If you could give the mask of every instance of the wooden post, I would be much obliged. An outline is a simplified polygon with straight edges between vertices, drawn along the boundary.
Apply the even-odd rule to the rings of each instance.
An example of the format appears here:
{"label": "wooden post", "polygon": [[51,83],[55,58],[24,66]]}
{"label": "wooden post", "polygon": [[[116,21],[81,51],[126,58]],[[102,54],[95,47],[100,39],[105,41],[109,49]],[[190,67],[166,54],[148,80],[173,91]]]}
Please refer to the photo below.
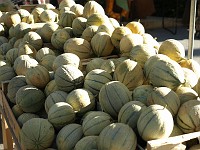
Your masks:
{"label": "wooden post", "polygon": [[4,117],[1,115],[2,130],[3,142],[4,150],[13,150],[13,141],[12,136],[10,132],[7,124]]}

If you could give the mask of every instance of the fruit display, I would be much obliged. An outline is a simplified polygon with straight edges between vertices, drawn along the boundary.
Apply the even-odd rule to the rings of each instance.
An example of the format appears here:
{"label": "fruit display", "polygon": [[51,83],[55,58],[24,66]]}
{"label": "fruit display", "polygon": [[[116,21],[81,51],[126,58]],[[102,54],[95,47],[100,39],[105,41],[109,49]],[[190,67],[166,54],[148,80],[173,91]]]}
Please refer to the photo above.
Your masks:
{"label": "fruit display", "polygon": [[[0,33],[0,82],[8,82],[6,94],[11,109],[20,127],[19,141],[26,149],[35,150],[55,149],[64,150],[134,150],[140,147],[145,148],[148,141],[168,138],[174,136],[200,131],[200,65],[194,60],[185,59],[185,50],[182,44],[176,39],[168,39],[159,44],[156,39],[146,32],[144,27],[140,22],[134,21],[129,22],[125,25],[121,25],[113,18],[107,16],[102,6],[95,1],[89,1],[83,6],[72,0],[63,0],[57,9],[50,4],[38,4],[30,13],[22,9],[10,12],[1,12],[0,21],[3,29]],[[36,24],[43,24],[39,29],[32,28]],[[189,147],[186,141],[185,146]]]}

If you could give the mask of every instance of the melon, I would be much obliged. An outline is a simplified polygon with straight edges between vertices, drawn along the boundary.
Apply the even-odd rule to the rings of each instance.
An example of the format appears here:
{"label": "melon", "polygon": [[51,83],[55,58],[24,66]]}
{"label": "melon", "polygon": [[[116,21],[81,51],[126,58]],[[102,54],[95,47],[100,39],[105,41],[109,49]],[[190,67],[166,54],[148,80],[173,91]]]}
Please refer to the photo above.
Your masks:
{"label": "melon", "polygon": [[119,59],[114,59],[116,58],[112,59],[108,59],[103,62],[100,68],[106,71],[112,75],[113,75],[113,74],[117,67],[123,60]]}
{"label": "melon", "polygon": [[23,55],[29,55],[33,57],[33,58],[37,58],[36,57],[37,50],[30,44],[26,44],[22,42],[22,44],[21,42],[18,48],[18,56]]}
{"label": "melon", "polygon": [[137,131],[137,122],[143,110],[144,111],[147,107],[147,106],[141,102],[139,101],[129,101],[131,102],[127,102],[120,110],[118,116],[118,122],[120,123],[124,123],[128,125],[135,131]]}
{"label": "melon", "polygon": [[97,144],[97,142],[98,136],[87,136],[85,137],[84,137],[77,142],[74,149],[77,150],[93,150],[91,149],[95,150],[93,149],[98,149]]}
{"label": "melon", "polygon": [[174,124],[173,118],[170,112],[164,107],[160,105],[156,104],[155,104],[147,107],[141,114],[138,120],[137,125],[138,132],[144,141],[154,140],[157,139],[168,138],[172,132]]}
{"label": "melon", "polygon": [[17,38],[15,37],[13,37],[9,39],[8,43],[12,45],[13,48],[14,44],[17,40]]}
{"label": "melon", "polygon": [[24,123],[33,118],[39,118],[39,116],[35,114],[31,113],[24,113],[20,115],[17,119],[17,121],[20,127],[22,127]]}
{"label": "melon", "polygon": [[124,54],[122,53],[129,53],[133,48],[134,47],[137,45],[142,45],[143,43],[143,37],[139,34],[128,34],[121,38],[119,45],[120,51],[120,53]]}
{"label": "melon", "polygon": [[[150,59],[154,56],[152,56],[145,64],[144,68],[146,76],[146,77],[153,86],[164,86],[173,89],[175,89],[182,85],[185,81],[184,72],[180,65],[175,61],[168,58],[164,58],[156,60],[157,59]],[[156,58],[156,57],[157,56],[153,57]]]}
{"label": "melon", "polygon": [[173,117],[174,116],[177,114],[177,113],[180,106],[180,100],[178,96],[174,91],[169,88],[165,87],[156,87],[158,88],[154,88],[152,92],[148,95],[147,101],[149,105],[157,104],[162,106],[169,110]]}
{"label": "melon", "polygon": [[66,125],[72,123],[75,119],[75,112],[70,104],[69,104],[65,102],[59,102],[57,103],[56,103],[50,107],[50,108],[48,112],[48,120],[56,129],[60,129]]}
{"label": "melon", "polygon": [[8,84],[7,91],[7,95],[10,101],[15,104],[16,102],[16,94],[19,89],[24,86],[27,85],[26,81],[25,76],[21,75],[17,76],[16,76],[11,79]]}
{"label": "melon", "polygon": [[20,105],[14,105],[12,108],[13,116],[14,114],[15,118],[17,118],[22,114],[24,113],[22,109],[18,106]]}
{"label": "melon", "polygon": [[43,42],[47,43],[51,43],[51,37],[54,32],[60,28],[58,24],[54,22],[47,22],[49,23],[45,23],[40,29],[40,35],[43,41]]}
{"label": "melon", "polygon": [[44,56],[49,55],[55,55],[54,51],[51,49],[47,47],[45,47],[41,48],[41,49],[37,51],[36,55],[36,59],[39,63],[41,61]]}
{"label": "melon", "polygon": [[71,105],[74,111],[76,111],[77,115],[81,115],[89,111],[94,109],[95,107],[95,98],[93,94],[88,90],[83,88],[78,88],[80,89],[75,89],[68,94],[66,98],[66,102]]}
{"label": "melon", "polygon": [[15,37],[19,39],[19,38],[23,38],[24,35],[30,31],[31,31],[31,25],[27,23],[23,22],[21,22],[15,26],[12,26],[9,30],[9,36],[10,38]]}
{"label": "melon", "polygon": [[180,108],[179,109],[176,120],[177,122],[178,127],[185,133],[189,133],[193,132],[200,131],[200,124],[199,126],[200,118],[200,112],[199,114],[200,106],[200,101],[195,99],[196,100],[190,100],[182,104]]}
{"label": "melon", "polygon": [[40,17],[41,22],[47,23],[48,22],[58,22],[58,14],[53,11],[54,10],[47,9],[43,11],[42,12],[39,17]]}
{"label": "melon", "polygon": [[190,100],[197,99],[198,97],[198,93],[194,90],[188,87],[184,87],[182,86],[178,88],[177,87],[176,91],[175,91],[178,96],[180,100],[180,104],[182,105],[183,103]]}
{"label": "melon", "polygon": [[17,39],[13,46],[14,48],[18,48],[20,44],[23,40],[23,38],[19,38],[21,39]]}
{"label": "melon", "polygon": [[114,46],[111,41],[111,38],[109,34],[104,32],[98,32],[100,33],[96,33],[91,40],[91,45],[93,52],[97,57],[106,56],[110,55],[112,52],[114,48]]}
{"label": "melon", "polygon": [[77,68],[79,67],[80,63],[80,59],[76,54],[70,53],[64,53],[60,55],[56,57],[56,58],[53,63],[53,70],[56,71],[57,69],[58,68],[62,65],[71,65]]}
{"label": "melon", "polygon": [[68,92],[69,92],[75,89],[79,88],[83,86],[84,78],[84,76],[82,72],[77,68],[71,65],[63,65],[59,67],[55,72],[55,80],[56,84],[58,87],[58,89]]}
{"label": "melon", "polygon": [[38,8],[42,8],[46,10],[49,9],[55,9],[55,5],[54,7],[51,3],[48,3],[44,4],[46,3],[43,3],[39,4],[35,7]]}
{"label": "melon", "polygon": [[134,90],[137,87],[143,84],[144,80],[144,74],[141,66],[136,62],[132,60],[128,59],[129,60],[126,60],[119,64],[115,71],[114,70],[114,74],[113,76],[114,80],[120,81],[122,83],[130,90]]}
{"label": "melon", "polygon": [[100,69],[101,67],[101,65],[104,61],[104,59],[100,58],[93,58],[92,60],[88,62],[85,69],[86,71],[86,73],[88,73],[93,70],[96,69]]}
{"label": "melon", "polygon": [[97,2],[95,1],[89,1],[85,3],[83,11],[83,17],[88,18],[90,16],[95,13],[104,14],[105,14],[104,8]]}
{"label": "melon", "polygon": [[49,121],[45,119],[39,118],[34,118],[32,119],[31,119],[25,123],[20,131],[20,141],[26,149],[35,149],[37,150],[46,148],[50,147],[53,142],[55,134],[55,132],[54,128],[50,122],[49,124]]}
{"label": "melon", "polygon": [[70,7],[70,11],[74,12],[75,13],[77,17],[82,17],[83,15],[84,6],[83,6],[80,4],[74,4],[74,5]]}
{"label": "melon", "polygon": [[0,36],[0,45],[2,45],[4,43],[8,43],[9,42],[8,38],[4,37],[5,36]]}
{"label": "melon", "polygon": [[93,36],[97,33],[98,27],[99,26],[93,25],[92,26],[86,27],[86,28],[82,33],[81,38],[82,38],[88,41],[89,42],[90,42]]}
{"label": "melon", "polygon": [[182,58],[186,57],[185,56],[185,49],[183,45],[178,40],[172,39],[168,39],[164,41],[163,41],[160,46],[158,52],[159,54],[163,54],[168,56],[169,57],[173,60],[178,62],[182,60]]}
{"label": "melon", "polygon": [[33,16],[35,24],[36,23],[41,23],[40,17],[41,13],[45,10],[44,9],[40,7],[37,7],[33,9],[31,13]]}
{"label": "melon", "polygon": [[124,26],[122,26],[115,28],[115,30],[113,32],[111,36],[111,40],[114,46],[119,50],[120,48],[120,42],[121,40],[124,36],[132,33],[130,29]]}
{"label": "melon", "polygon": [[126,26],[127,27],[132,31],[132,33],[143,35],[145,33],[145,29],[143,25],[139,22],[135,21],[133,21],[129,22]]}
{"label": "melon", "polygon": [[37,112],[43,107],[45,100],[46,97],[45,96],[42,90],[39,89],[31,85],[27,85],[22,87],[17,91],[16,96],[16,104],[20,106],[20,107],[24,112],[28,112],[33,113]]}
{"label": "melon", "polygon": [[77,37],[80,37],[85,29],[86,27],[86,25],[87,19],[82,17],[78,17],[74,19],[72,23],[73,34]]}
{"label": "melon", "polygon": [[8,51],[6,54],[6,59],[13,67],[15,59],[18,57],[18,48],[13,48],[9,50]]}
{"label": "melon", "polygon": [[6,13],[5,14],[4,23],[9,29],[13,24],[14,26],[21,22],[21,18],[18,12],[16,11],[10,11]]}
{"label": "melon", "polygon": [[156,39],[157,38],[154,38],[151,34],[145,33],[142,35],[143,39],[143,43],[145,44],[149,44],[153,46],[158,52],[160,45]]}
{"label": "melon", "polygon": [[132,100],[135,101],[139,101],[146,105],[147,105],[147,100],[148,96],[153,90],[153,86],[151,85],[143,85],[136,87],[132,92]]}
{"label": "melon", "polygon": [[64,29],[56,29],[58,30],[54,31],[51,37],[51,43],[56,50],[57,48],[57,50],[62,52],[64,51],[63,48],[64,44],[67,40],[71,38],[69,33]]}
{"label": "melon", "polygon": [[15,78],[16,74],[13,68],[14,67],[8,66],[1,66],[0,69],[0,83],[4,81],[11,80],[14,76]]}
{"label": "melon", "polygon": [[52,55],[46,55],[48,56],[44,56],[41,61],[40,64],[41,65],[47,69],[49,71],[53,71],[53,61],[55,60],[56,56]]}
{"label": "melon", "polygon": [[84,59],[89,58],[91,57],[92,51],[90,43],[86,40],[82,38],[71,38],[67,40],[64,44],[63,49],[64,47],[64,52],[67,53],[72,53],[77,55],[80,59]]}
{"label": "melon", "polygon": [[103,32],[107,33],[111,36],[115,28],[114,28],[110,22],[109,22],[105,24],[103,24],[99,26],[98,27],[97,34],[99,32]]}
{"label": "melon", "polygon": [[82,124],[83,132],[85,136],[96,136],[94,135],[98,136],[105,127],[111,124],[113,120],[112,119],[110,115],[104,112],[98,111],[91,111],[89,112],[84,116]]}
{"label": "melon", "polygon": [[59,9],[62,9],[64,7],[69,7],[69,8],[76,4],[74,0],[62,0],[59,4]]}
{"label": "melon", "polygon": [[7,52],[11,49],[12,49],[12,45],[9,43],[2,43],[4,44],[0,45],[0,55],[6,55]]}
{"label": "melon", "polygon": [[171,135],[170,133],[170,137],[172,137],[182,135],[184,134],[180,128],[175,124],[174,125]]}
{"label": "melon", "polygon": [[65,102],[66,100],[66,98],[68,94],[66,92],[62,91],[53,91],[52,93],[48,95],[45,101],[45,110],[48,114],[49,109],[56,103],[59,102]]}
{"label": "melon", "polygon": [[67,12],[62,13],[58,22],[59,25],[63,27],[72,27],[72,23],[75,18],[76,18],[76,14],[74,12],[70,11],[65,11]]}
{"label": "melon", "polygon": [[183,86],[193,88],[197,85],[198,81],[198,78],[195,73],[191,70],[187,68],[182,67],[184,73],[185,81],[183,85]]}
{"label": "melon", "polygon": [[142,45],[137,45],[132,48],[130,52],[130,59],[135,61],[139,63],[142,67],[143,68],[147,60],[152,56],[156,55],[157,53],[156,49],[151,46],[152,45],[144,44],[140,44]]}
{"label": "melon", "polygon": [[43,45],[43,41],[40,35],[37,33],[33,31],[29,31],[31,32],[26,33],[24,36],[22,41],[31,45],[37,50],[41,49]]}
{"label": "melon", "polygon": [[98,149],[101,150],[132,150],[136,149],[137,143],[137,138],[135,133],[128,125],[121,123],[112,123],[103,129],[99,136],[97,143],[98,143]]}
{"label": "melon", "polygon": [[91,14],[87,19],[86,27],[93,25],[97,26],[101,26],[100,25],[109,23],[109,19],[105,14],[99,13],[93,13],[95,14]]}
{"label": "melon", "polygon": [[55,91],[58,91],[59,90],[54,79],[50,81],[46,86],[44,90],[44,92],[47,98],[47,96],[48,96]]}
{"label": "melon", "polygon": [[104,111],[109,114],[115,119],[116,119],[120,110],[123,105],[130,101],[131,101],[131,93],[126,86],[122,83],[118,81],[111,81],[102,86],[101,90],[100,88],[99,97],[99,101],[101,106],[103,110]]}
{"label": "melon", "polygon": [[33,66],[37,66],[38,64],[38,62],[34,59],[32,58],[28,55],[22,55],[20,56],[19,56],[15,59],[13,68],[14,68],[15,71],[17,75],[25,75],[28,68],[32,67]]}
{"label": "melon", "polygon": [[95,69],[91,71],[85,76],[84,84],[84,88],[88,89],[91,93],[92,92],[95,96],[99,94],[99,92],[102,87],[102,86],[111,81],[112,81],[112,77],[107,71],[100,69]]}
{"label": "melon", "polygon": [[74,148],[76,144],[83,136],[82,126],[79,124],[72,123],[72,124],[67,125],[62,128],[58,133],[56,139],[56,144],[58,149],[61,150],[69,150],[74,149]]}
{"label": "melon", "polygon": [[109,20],[110,22],[114,28],[120,27],[120,24],[119,23],[115,18],[109,17]]}
{"label": "melon", "polygon": [[22,22],[24,22],[30,24],[34,24],[35,23],[33,14],[28,15],[30,16],[24,16],[26,17],[22,18]]}
{"label": "melon", "polygon": [[17,11],[19,14],[21,18],[21,19],[25,17],[30,15],[30,12],[28,10],[20,8],[20,9],[17,10]]}

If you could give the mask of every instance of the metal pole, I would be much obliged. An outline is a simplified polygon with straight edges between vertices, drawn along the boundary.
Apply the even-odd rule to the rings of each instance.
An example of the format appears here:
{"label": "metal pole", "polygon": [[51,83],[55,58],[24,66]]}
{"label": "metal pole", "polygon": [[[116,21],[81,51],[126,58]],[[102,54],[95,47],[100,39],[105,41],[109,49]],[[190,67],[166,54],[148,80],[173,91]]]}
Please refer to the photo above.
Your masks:
{"label": "metal pole", "polygon": [[192,59],[193,58],[193,54],[194,40],[195,24],[196,14],[196,10],[197,0],[191,0],[190,14],[190,18],[189,31],[189,43],[188,47],[189,45],[188,50],[188,59]]}

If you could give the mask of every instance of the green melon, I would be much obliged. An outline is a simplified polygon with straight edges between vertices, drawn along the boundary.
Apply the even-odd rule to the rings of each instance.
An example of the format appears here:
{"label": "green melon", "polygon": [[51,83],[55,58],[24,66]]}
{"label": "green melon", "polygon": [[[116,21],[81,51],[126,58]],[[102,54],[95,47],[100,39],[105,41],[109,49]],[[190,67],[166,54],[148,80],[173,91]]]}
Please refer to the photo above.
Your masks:
{"label": "green melon", "polygon": [[118,116],[118,122],[120,123],[124,123],[128,125],[135,131],[137,131],[137,122],[142,112],[143,111],[147,108],[146,105],[139,101],[131,101],[127,103],[120,109]]}
{"label": "green melon", "polygon": [[90,43],[86,40],[82,38],[71,38],[67,40],[64,44],[63,49],[64,47],[64,52],[67,53],[71,53],[75,54],[81,59],[86,59],[91,57],[92,51]]}
{"label": "green melon", "polygon": [[51,37],[51,43],[53,46],[54,47],[58,50],[62,52],[64,51],[63,48],[64,44],[67,40],[71,38],[70,34],[65,30],[67,29],[59,29],[55,31],[54,31]]}
{"label": "green melon", "polygon": [[120,110],[122,106],[131,100],[131,94],[127,87],[122,83],[118,81],[111,81],[102,86],[99,93],[99,101],[101,106],[103,110],[109,114],[115,119],[116,119]]}
{"label": "green melon", "polygon": [[174,91],[169,88],[165,87],[156,87],[158,88],[154,88],[152,92],[148,95],[147,101],[149,105],[156,104],[160,105],[167,108],[170,112],[173,115],[171,116],[175,116],[177,113],[180,106],[180,100],[178,96]]}
{"label": "green melon", "polygon": [[48,95],[45,101],[45,110],[48,114],[49,109],[56,103],[59,102],[65,102],[66,100],[66,98],[68,94],[66,92],[62,91],[53,91],[52,93]]}
{"label": "green melon", "polygon": [[80,89],[75,89],[69,93],[66,99],[66,102],[72,106],[75,111],[76,111],[77,115],[81,115],[89,111],[94,109],[95,107],[95,98],[94,96],[89,90],[85,89],[81,88],[83,89],[78,88]]}
{"label": "green melon", "polygon": [[146,106],[147,104],[147,98],[149,94],[153,91],[153,86],[151,85],[142,85],[137,87],[133,90],[132,95],[132,100],[137,101],[139,101],[145,104]]}
{"label": "green melon", "polygon": [[99,26],[103,24],[109,23],[109,19],[107,15],[100,13],[96,13],[92,14],[87,18],[86,27],[94,25],[97,26]]}
{"label": "green melon", "polygon": [[95,95],[98,95],[100,90],[103,85],[111,81],[112,81],[112,77],[107,71],[100,69],[95,69],[91,71],[85,76],[84,84],[84,88],[88,89],[90,91]]}
{"label": "green melon", "polygon": [[24,123],[33,118],[39,118],[39,116],[35,114],[31,113],[24,113],[20,115],[17,119],[17,121],[20,127],[22,127]]}
{"label": "green melon", "polygon": [[70,150],[74,149],[75,146],[78,141],[83,137],[83,133],[82,128],[80,124],[76,124],[72,123],[72,124],[67,125],[62,128],[58,133],[56,139],[56,144],[58,149],[61,150]]}
{"label": "green melon", "polygon": [[179,109],[176,120],[177,122],[178,127],[185,133],[189,133],[193,132],[200,131],[200,123],[199,125],[200,119],[200,101],[195,99],[196,100],[190,100],[182,104],[180,108]]}
{"label": "green melon", "polygon": [[80,4],[74,4],[74,5],[70,7],[70,11],[74,12],[75,13],[77,17],[82,17],[83,15],[84,6],[83,6]]}
{"label": "green melon", "polygon": [[76,67],[77,68],[78,68],[80,63],[80,59],[76,54],[70,53],[64,53],[60,55],[56,57],[56,58],[53,63],[53,70],[55,71],[62,65],[72,65]]}
{"label": "green melon", "polygon": [[[94,54],[98,57],[103,56],[107,56],[111,54],[114,48],[114,46],[111,41],[111,38],[109,34],[104,32],[98,32],[100,33],[96,33],[91,40],[91,46]],[[97,41],[99,42],[96,42]]]}
{"label": "green melon", "polygon": [[74,19],[72,23],[73,34],[77,37],[80,37],[85,29],[86,27],[86,25],[87,19],[82,17],[78,17]]}
{"label": "green melon", "polygon": [[77,150],[97,150],[98,149],[97,144],[97,142],[98,136],[88,136],[84,137],[77,142],[74,149]]}
{"label": "green melon", "polygon": [[114,74],[113,76],[114,80],[120,81],[121,82],[125,85],[126,85],[129,90],[133,90],[137,87],[143,84],[144,80],[144,74],[141,66],[136,62],[132,60],[128,59],[119,64],[115,71],[114,70]]}
{"label": "green melon", "polygon": [[22,42],[22,43],[19,44],[18,51],[18,56],[23,55],[29,55],[34,58],[36,58],[36,56],[37,50],[30,44],[26,44]]}
{"label": "green melon", "polygon": [[37,66],[38,64],[38,62],[34,59],[32,58],[28,55],[22,55],[18,57],[17,57],[14,62],[14,66],[13,67],[17,75],[25,75],[28,68],[32,67],[33,66]]}
{"label": "green melon", "polygon": [[178,96],[180,100],[180,104],[182,105],[183,103],[190,100],[197,99],[198,97],[198,93],[194,90],[188,87],[184,87],[180,86],[182,87],[177,88],[176,91],[175,91]]}
{"label": "green melon", "polygon": [[75,18],[76,18],[76,14],[74,12],[70,11],[65,11],[67,12],[62,13],[58,22],[59,25],[63,27],[72,27],[72,23]]}
{"label": "green melon", "polygon": [[41,89],[45,88],[45,86],[49,83],[50,79],[50,76],[48,70],[44,67],[40,65],[38,65],[34,67],[29,67],[31,68],[27,69],[25,76],[27,84],[29,84]]}
{"label": "green melon", "polygon": [[39,150],[44,149],[50,147],[53,142],[55,134],[55,131],[53,127],[49,121],[45,119],[39,118],[34,118],[32,119],[31,119],[25,123],[20,131],[20,141],[26,149],[32,149]]}
{"label": "green melon", "polygon": [[50,95],[52,92],[57,91],[59,90],[54,79],[50,81],[46,86],[44,90],[44,92],[46,96],[46,97]]}
{"label": "green melon", "polygon": [[12,45],[9,43],[2,43],[4,44],[0,45],[0,55],[6,55],[7,52],[11,49],[12,49]]}
{"label": "green melon", "polygon": [[72,91],[74,89],[79,88],[83,86],[84,78],[84,76],[82,72],[77,68],[71,65],[63,65],[61,66],[56,70],[55,75],[55,80],[56,84],[58,87],[58,89],[68,92]]}
{"label": "green melon", "polygon": [[11,80],[14,76],[15,78],[16,74],[13,68],[14,67],[8,66],[1,66],[0,69],[0,83],[4,81]]}
{"label": "green melon", "polygon": [[62,9],[64,7],[69,7],[69,8],[73,6],[75,4],[76,4],[74,0],[62,0],[59,4],[59,9]]}
{"label": "green melon", "polygon": [[43,11],[42,12],[39,16],[39,17],[41,21],[42,22],[46,23],[51,22],[58,22],[58,14],[54,12],[54,11],[50,9],[47,9]]}
{"label": "green melon", "polygon": [[135,133],[128,125],[121,123],[112,123],[103,129],[99,136],[98,141],[98,149],[101,150],[132,150],[136,149],[137,143],[137,138]]}
{"label": "green melon", "polygon": [[6,59],[11,65],[15,65],[14,64],[15,59],[18,57],[18,48],[13,48],[9,50],[6,54]]}
{"label": "green melon", "polygon": [[43,45],[43,41],[40,35],[37,33],[33,31],[29,31],[31,32],[26,33],[24,36],[22,41],[31,45],[37,50],[41,49]]}
{"label": "green melon", "polygon": [[104,61],[104,59],[100,58],[93,58],[92,60],[88,62],[85,69],[86,73],[88,73],[93,70],[96,69],[100,69],[101,67],[101,65]]}
{"label": "green melon", "polygon": [[91,111],[89,112],[84,116],[82,124],[83,132],[85,136],[96,136],[94,135],[98,136],[103,129],[107,126],[111,124],[113,120],[110,115],[104,112],[100,111]]}
{"label": "green melon", "polygon": [[30,85],[27,85],[22,87],[17,91],[16,96],[16,104],[20,106],[20,107],[24,112],[28,112],[33,113],[37,112],[43,107],[45,100],[45,96],[42,90],[39,89],[35,87]]}
{"label": "green melon", "polygon": [[173,129],[174,123],[173,118],[170,112],[164,107],[160,105],[154,104],[155,105],[151,105],[144,110],[141,114],[138,120],[137,125],[138,132],[142,139],[146,141],[158,139],[167,138],[169,137]]}
{"label": "green melon", "polygon": [[99,26],[92,25],[87,27],[86,28],[83,32],[81,36],[81,37],[89,42],[90,42],[93,36],[97,33],[98,27]]}
{"label": "green melon", "polygon": [[37,51],[36,55],[36,59],[39,63],[41,61],[44,56],[49,55],[55,55],[54,51],[51,49],[47,47],[45,47],[41,48],[41,49]]}
{"label": "green melon", "polygon": [[21,109],[19,105],[14,105],[12,108],[13,116],[14,114],[15,118],[18,118],[20,115],[24,113],[22,109]]}
{"label": "green melon", "polygon": [[75,112],[70,104],[69,104],[65,102],[60,102],[56,103],[50,107],[49,111],[48,112],[48,120],[56,129],[60,129],[66,125],[71,123],[74,122],[75,118]]}
{"label": "green melon", "polygon": [[97,2],[95,1],[89,1],[85,3],[83,11],[83,17],[87,18],[93,14],[96,13],[105,14],[104,8]]}
{"label": "green melon", "polygon": [[7,91],[7,95],[10,101],[15,104],[16,102],[16,94],[19,89],[24,86],[27,85],[26,81],[25,76],[21,75],[17,76],[16,76],[11,79],[8,84]]}
{"label": "green melon", "polygon": [[47,55],[43,57],[40,63],[40,65],[41,65],[47,69],[49,71],[53,71],[53,63],[56,58],[56,56],[52,55]]}

